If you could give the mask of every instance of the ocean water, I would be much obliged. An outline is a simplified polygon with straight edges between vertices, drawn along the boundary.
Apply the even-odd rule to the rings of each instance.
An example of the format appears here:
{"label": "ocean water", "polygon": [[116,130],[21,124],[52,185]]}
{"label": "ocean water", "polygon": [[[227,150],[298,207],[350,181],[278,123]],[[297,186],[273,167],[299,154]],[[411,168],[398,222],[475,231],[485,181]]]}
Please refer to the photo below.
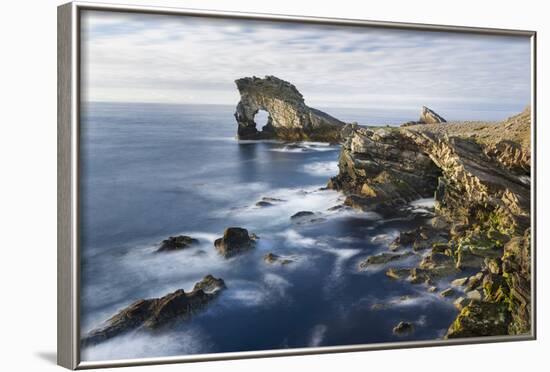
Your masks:
{"label": "ocean water", "polygon": [[[142,298],[160,297],[178,289],[188,290],[208,273],[224,279],[228,288],[202,312],[187,321],[177,321],[157,331],[139,329],[82,350],[82,360],[104,360],[321,346],[351,345],[441,338],[457,313],[450,301],[427,291],[425,286],[393,281],[384,276],[386,265],[359,272],[358,263],[370,255],[387,251],[388,244],[402,229],[413,228],[431,218],[424,201],[412,204],[413,211],[408,218],[384,219],[376,214],[346,210],[330,211],[331,207],[343,203],[343,194],[323,188],[330,177],[337,174],[338,147],[320,143],[299,143],[239,141],[235,139],[236,127],[231,106],[210,106],[90,103],[83,107],[81,125],[81,332],[86,333],[135,300]],[[228,260],[217,255],[212,243],[229,226],[244,227],[260,236],[256,249]],[[200,246],[177,252],[158,254],[153,253],[162,239],[183,233],[199,239]],[[296,261],[285,266],[265,264],[262,257],[268,252],[291,257]],[[300,224],[290,220],[290,215],[303,210],[315,212],[318,222]],[[392,328],[401,320],[414,322],[415,332],[404,336],[393,335]],[[254,206],[263,196],[284,200],[271,207],[261,208]],[[411,266],[420,258],[411,258],[391,266]]]}

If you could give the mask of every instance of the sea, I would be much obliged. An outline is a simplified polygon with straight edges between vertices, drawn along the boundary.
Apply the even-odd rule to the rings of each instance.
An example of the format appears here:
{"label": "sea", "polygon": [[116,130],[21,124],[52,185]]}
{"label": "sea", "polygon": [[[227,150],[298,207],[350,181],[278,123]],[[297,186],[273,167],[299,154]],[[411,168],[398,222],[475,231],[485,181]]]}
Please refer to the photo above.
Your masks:
{"label": "sea", "polygon": [[[428,291],[426,287],[389,279],[385,274],[386,264],[359,270],[359,263],[371,255],[388,251],[388,246],[401,230],[413,228],[430,220],[433,200],[427,199],[412,203],[408,217],[385,218],[374,213],[332,208],[343,203],[344,194],[326,189],[327,180],[338,173],[339,146],[313,142],[237,141],[233,106],[211,105],[183,105],[93,102],[82,104],[80,135],[80,176],[81,270],[80,329],[82,334],[101,326],[108,318],[138,299],[161,297],[178,289],[191,290],[194,284],[208,274],[222,278],[228,287],[202,311],[187,320],[178,320],[159,330],[138,329],[82,350],[82,361],[92,361],[201,354],[432,340],[441,338],[457,313],[450,300]],[[212,245],[227,227],[243,227],[259,236],[255,249],[230,259],[219,256]],[[415,119],[418,113],[336,109],[325,111],[342,120],[379,125],[393,124]],[[199,246],[171,253],[154,253],[163,239],[182,234],[199,239]],[[262,258],[269,252],[293,259],[288,265],[267,264]],[[397,336],[391,330],[400,320],[414,324],[414,332]],[[291,216],[301,210],[316,213],[313,222],[291,220]],[[413,257],[390,264],[394,267],[412,267],[421,257]],[[255,206],[263,197],[280,199],[268,207]]]}

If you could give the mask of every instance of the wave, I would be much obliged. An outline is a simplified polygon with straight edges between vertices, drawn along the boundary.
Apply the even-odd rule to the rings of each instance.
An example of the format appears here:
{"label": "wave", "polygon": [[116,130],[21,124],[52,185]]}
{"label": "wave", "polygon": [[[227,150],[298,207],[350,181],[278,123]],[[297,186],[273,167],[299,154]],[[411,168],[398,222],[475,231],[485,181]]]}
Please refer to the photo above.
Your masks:
{"label": "wave", "polygon": [[327,161],[325,162],[316,162],[304,165],[303,170],[310,175],[328,177],[337,175],[339,170],[337,161]]}

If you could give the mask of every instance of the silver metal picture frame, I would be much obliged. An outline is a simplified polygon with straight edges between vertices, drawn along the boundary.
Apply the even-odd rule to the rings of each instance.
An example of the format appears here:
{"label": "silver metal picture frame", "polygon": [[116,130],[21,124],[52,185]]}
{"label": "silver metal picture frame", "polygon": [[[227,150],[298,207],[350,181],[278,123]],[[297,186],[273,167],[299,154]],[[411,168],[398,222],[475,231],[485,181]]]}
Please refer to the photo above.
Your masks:
{"label": "silver metal picture frame", "polygon": [[330,353],[468,344],[532,340],[536,338],[536,181],[531,181],[530,219],[531,233],[530,239],[531,253],[531,300],[530,323],[531,329],[530,334],[413,341],[391,342],[337,346],[317,346],[268,350],[195,354],[167,357],[146,357],[141,358],[99,361],[83,361],[81,357],[81,274],[80,270],[81,254],[81,193],[80,189],[81,175],[81,61],[81,15],[86,11],[122,12],[127,13],[201,17],[207,19],[258,20],[310,25],[324,25],[348,27],[373,27],[390,30],[439,31],[476,35],[521,36],[530,39],[531,141],[531,180],[536,180],[536,40],[536,31],[481,28],[343,19],[201,10],[121,5],[114,5],[85,2],[72,2],[58,7],[58,192],[57,303],[57,364],[70,369],[79,369],[191,362]]}

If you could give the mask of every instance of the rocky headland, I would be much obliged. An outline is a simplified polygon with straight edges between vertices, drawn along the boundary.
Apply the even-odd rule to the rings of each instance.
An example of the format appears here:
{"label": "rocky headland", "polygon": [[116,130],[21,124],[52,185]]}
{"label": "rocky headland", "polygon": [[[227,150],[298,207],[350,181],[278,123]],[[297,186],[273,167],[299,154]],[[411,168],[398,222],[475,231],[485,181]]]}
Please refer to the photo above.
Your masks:
{"label": "rocky headland", "polygon": [[[262,139],[278,139],[296,141],[310,140],[312,141],[337,142],[341,140],[341,129],[345,123],[319,110],[307,106],[302,95],[295,86],[274,76],[266,76],[265,78],[249,77],[242,78],[235,81],[240,95],[240,100],[236,107],[235,118],[238,124],[238,138],[255,140]],[[256,114],[261,110],[266,111],[269,115],[265,126],[258,130],[255,120]]]}
{"label": "rocky headland", "polygon": [[[372,128],[349,124],[343,130],[344,140],[339,160],[339,174],[328,182],[328,187],[347,194],[346,205],[363,210],[374,210],[383,214],[392,213],[418,198],[435,197],[435,216],[429,224],[412,231],[405,231],[387,248],[391,251],[423,252],[419,265],[408,268],[389,268],[386,274],[391,280],[404,280],[436,290],[435,284],[442,279],[455,278],[467,269],[478,273],[453,282],[465,295],[454,301],[460,312],[445,336],[449,338],[530,333],[531,327],[531,306],[530,153],[531,114],[529,109],[500,123],[472,122],[437,124],[419,123],[398,128]],[[389,262],[400,258],[403,254],[387,253],[371,257],[362,263],[362,267],[379,262]],[[441,296],[448,297],[458,296],[456,292],[444,291]]]}

